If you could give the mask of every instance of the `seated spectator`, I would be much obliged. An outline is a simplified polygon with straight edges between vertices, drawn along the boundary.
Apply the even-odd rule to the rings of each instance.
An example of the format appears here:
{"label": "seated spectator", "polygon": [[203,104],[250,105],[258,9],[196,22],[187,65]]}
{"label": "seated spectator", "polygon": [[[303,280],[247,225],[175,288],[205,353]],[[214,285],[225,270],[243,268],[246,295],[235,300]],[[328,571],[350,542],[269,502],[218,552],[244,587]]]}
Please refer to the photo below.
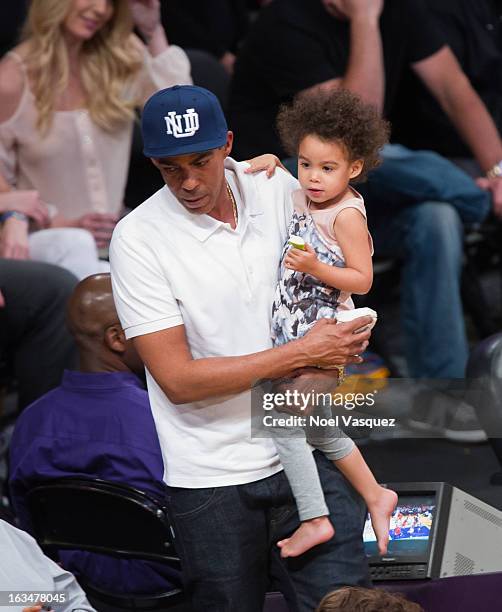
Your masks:
{"label": "seated spectator", "polygon": [[[2,590],[2,610],[6,612],[19,612],[23,607],[23,603],[9,603],[7,591],[14,593],[19,592],[23,593],[36,592],[58,593],[65,597],[50,606],[59,612],[87,611],[94,612],[94,608],[89,603],[84,592],[78,584],[74,576],[44,555],[37,543],[31,536],[0,519],[0,549],[2,553],[0,557],[0,583]],[[41,608],[30,607],[30,602],[26,602],[29,611]]]}
{"label": "seated spectator", "polygon": [[[147,395],[137,375],[142,372],[143,366],[130,341],[126,341],[115,310],[109,275],[95,275],[79,283],[71,297],[68,312],[68,323],[79,349],[80,370],[65,372],[61,386],[29,406],[17,421],[12,440],[10,456],[11,473],[9,482],[13,507],[23,528],[30,530],[30,521],[26,503],[26,493],[41,482],[62,477],[96,478],[130,485],[163,502],[165,493],[162,456]],[[101,588],[131,593],[154,593],[168,590],[179,583],[179,574],[164,564],[137,560],[123,560],[81,551],[61,551],[60,560],[65,568]]]}
{"label": "seated spectator", "polygon": [[401,594],[395,594],[379,589],[368,589],[356,587],[345,587],[331,593],[324,597],[316,611],[319,612],[424,612],[421,606],[407,600]]}
{"label": "seated spectator", "polygon": [[[454,54],[461,67],[489,111],[500,133],[502,129],[502,5],[501,1],[485,0],[426,0],[425,4],[429,13]],[[394,135],[397,140],[414,149],[431,149],[450,158],[472,158],[472,153],[460,137],[453,123],[424,85],[412,72],[408,72],[399,93],[398,100],[391,117],[394,129]],[[479,164],[476,173],[480,174]]]}
{"label": "seated spectator", "polygon": [[[180,48],[168,44],[160,19],[160,3],[134,0],[33,0],[30,6],[22,43],[0,61],[0,173],[20,198],[31,198],[33,189],[49,207],[50,215],[49,229],[37,232],[29,242],[29,221],[20,214],[4,220],[2,246],[4,256],[12,256],[12,249],[26,253],[31,248],[33,258],[60,263],[61,251],[66,252],[82,234],[76,236],[75,227],[90,232],[96,243],[89,255],[95,272],[103,270],[97,259],[96,248],[107,248],[114,225],[122,212],[135,106],[141,106],[144,100],[158,88],[191,81],[189,60]],[[134,25],[147,44],[132,33]],[[54,248],[64,240],[64,249]],[[85,273],[75,270],[81,278]]]}
{"label": "seated spectator", "polygon": [[66,270],[41,262],[17,261],[0,258],[0,349],[8,362],[13,361],[13,373],[17,380],[18,400],[18,409],[20,410],[60,384],[64,369],[74,367],[76,363],[76,351],[74,342],[65,325],[65,310],[68,299],[77,282],[76,278]]}
{"label": "seated spectator", "polygon": [[208,52],[219,60],[228,73],[232,75],[238,44],[246,32],[248,25],[248,14],[245,0],[213,0],[209,3],[205,0],[171,0],[162,4],[162,14],[168,36],[174,43],[186,48],[200,49]]}

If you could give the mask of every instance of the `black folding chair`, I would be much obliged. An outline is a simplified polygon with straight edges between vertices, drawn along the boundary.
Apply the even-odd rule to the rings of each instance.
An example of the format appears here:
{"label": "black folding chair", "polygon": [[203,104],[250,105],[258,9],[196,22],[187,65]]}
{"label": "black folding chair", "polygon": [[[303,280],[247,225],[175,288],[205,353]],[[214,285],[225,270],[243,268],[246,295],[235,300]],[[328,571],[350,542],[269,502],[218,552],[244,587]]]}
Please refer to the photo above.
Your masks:
{"label": "black folding chair", "polygon": [[[167,516],[166,508],[150,496],[129,486],[98,480],[88,480],[73,478],[63,478],[49,481],[32,489],[28,494],[27,499],[34,535],[45,553],[57,560],[57,551],[67,549],[87,551],[125,559],[130,558],[154,561],[168,564],[179,571],[180,564],[174,548],[174,535]],[[131,610],[148,610],[171,609],[186,600],[181,588],[154,595],[129,595],[105,591],[79,577],[79,581],[89,597],[99,609],[98,601],[119,608]]]}

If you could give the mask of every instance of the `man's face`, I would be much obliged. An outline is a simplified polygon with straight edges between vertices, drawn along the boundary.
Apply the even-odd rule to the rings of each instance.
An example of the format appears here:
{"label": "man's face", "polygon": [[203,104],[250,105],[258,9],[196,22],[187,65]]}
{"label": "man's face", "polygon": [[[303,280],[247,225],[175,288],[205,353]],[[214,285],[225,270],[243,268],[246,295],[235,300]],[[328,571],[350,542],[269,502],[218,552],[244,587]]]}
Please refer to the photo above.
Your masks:
{"label": "man's face", "polygon": [[228,132],[227,141],[223,147],[203,152],[156,159],[152,159],[153,164],[158,168],[166,184],[171,192],[188,211],[194,214],[210,214],[217,203],[225,184],[224,161],[231,151],[233,138],[232,132]]}

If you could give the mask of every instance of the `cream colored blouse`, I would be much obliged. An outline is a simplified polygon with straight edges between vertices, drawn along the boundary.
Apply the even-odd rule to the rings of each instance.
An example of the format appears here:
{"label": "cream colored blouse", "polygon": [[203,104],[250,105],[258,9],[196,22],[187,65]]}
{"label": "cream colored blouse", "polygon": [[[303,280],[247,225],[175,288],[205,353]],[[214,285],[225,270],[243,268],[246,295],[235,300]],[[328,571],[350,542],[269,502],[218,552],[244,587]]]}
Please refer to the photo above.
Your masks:
{"label": "cream colored blouse", "polygon": [[[51,206],[53,214],[61,214],[68,218],[76,218],[88,212],[119,214],[123,205],[123,199],[129,163],[133,124],[131,120],[113,133],[105,131],[92,122],[86,110],[56,111],[52,125],[47,135],[41,138],[36,126],[37,111],[22,59],[15,53],[10,51],[10,56],[19,62],[25,74],[25,85],[19,105],[13,115],[6,121],[0,124],[0,172],[15,189],[34,189],[38,191],[42,200]],[[156,90],[178,84],[191,84],[190,63],[184,51],[179,47],[171,45],[160,55],[153,57],[145,50],[143,67],[125,95],[145,100]]]}

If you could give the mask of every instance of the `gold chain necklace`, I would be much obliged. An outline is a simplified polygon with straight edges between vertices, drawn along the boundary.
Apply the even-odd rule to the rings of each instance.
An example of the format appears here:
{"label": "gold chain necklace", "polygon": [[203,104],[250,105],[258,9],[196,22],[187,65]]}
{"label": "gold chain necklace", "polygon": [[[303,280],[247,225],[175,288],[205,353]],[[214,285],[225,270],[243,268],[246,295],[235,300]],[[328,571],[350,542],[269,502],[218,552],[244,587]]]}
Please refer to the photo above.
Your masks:
{"label": "gold chain necklace", "polygon": [[226,182],[226,186],[227,192],[231,202],[235,225],[235,228],[237,228],[238,220],[238,215],[236,201],[232,191],[228,182],[227,180]]}

